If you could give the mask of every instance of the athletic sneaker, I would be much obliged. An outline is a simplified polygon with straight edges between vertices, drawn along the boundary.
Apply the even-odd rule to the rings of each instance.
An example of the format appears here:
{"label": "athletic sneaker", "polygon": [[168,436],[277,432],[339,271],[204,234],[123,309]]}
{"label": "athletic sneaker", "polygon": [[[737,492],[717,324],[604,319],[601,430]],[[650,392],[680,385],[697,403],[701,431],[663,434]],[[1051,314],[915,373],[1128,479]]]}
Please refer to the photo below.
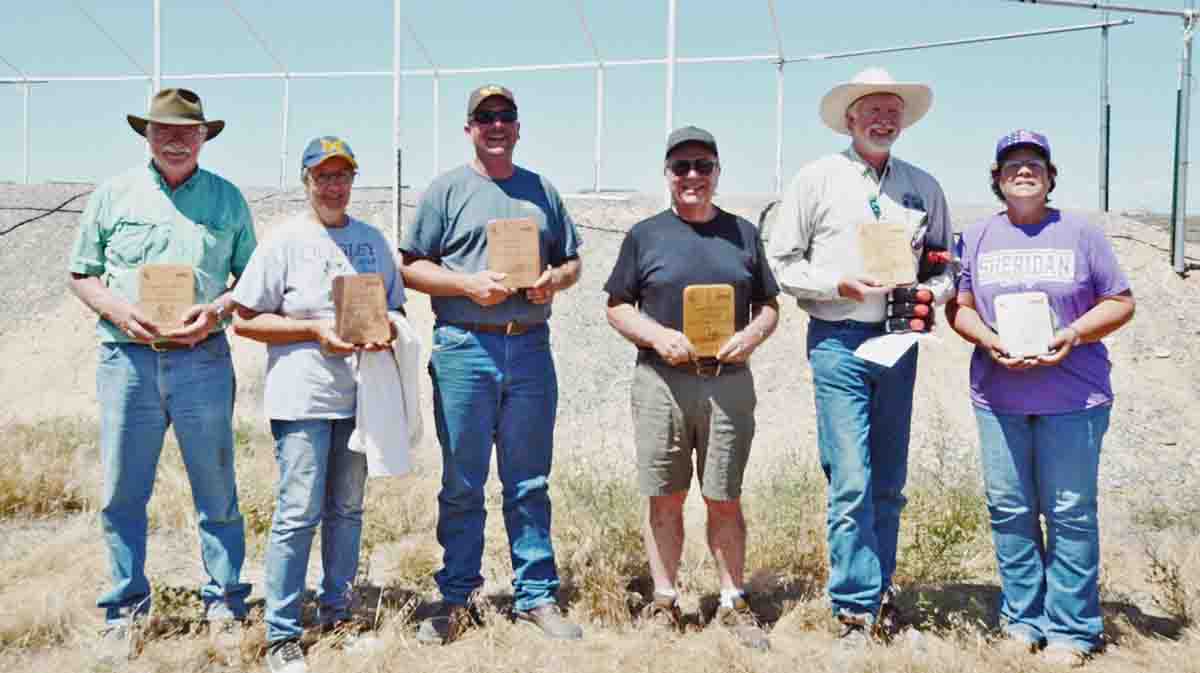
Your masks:
{"label": "athletic sneaker", "polygon": [[1042,659],[1049,665],[1067,668],[1081,668],[1087,663],[1091,656],[1088,652],[1068,645],[1052,643],[1045,647],[1042,653]]}
{"label": "athletic sneaker", "polygon": [[267,656],[268,667],[271,673],[308,673],[304,654],[299,645],[299,641],[294,639],[287,639],[270,645]]}

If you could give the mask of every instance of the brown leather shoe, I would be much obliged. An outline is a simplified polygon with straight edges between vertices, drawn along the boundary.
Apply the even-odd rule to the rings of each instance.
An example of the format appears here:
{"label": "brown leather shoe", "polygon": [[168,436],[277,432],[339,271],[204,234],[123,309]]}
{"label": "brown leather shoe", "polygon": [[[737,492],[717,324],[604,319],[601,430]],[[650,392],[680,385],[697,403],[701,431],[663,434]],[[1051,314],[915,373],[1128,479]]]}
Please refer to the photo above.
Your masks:
{"label": "brown leather shoe", "polygon": [[733,608],[719,607],[714,622],[734,635],[743,646],[759,650],[770,650],[769,638],[750,609],[744,597],[735,598]]}
{"label": "brown leather shoe", "polygon": [[443,602],[438,607],[437,612],[420,623],[416,636],[418,642],[424,644],[448,644],[455,641],[466,631],[475,626],[476,622],[468,606],[460,604]]}
{"label": "brown leather shoe", "polygon": [[518,611],[514,610],[513,614],[516,621],[538,628],[546,636],[553,639],[568,640],[578,640],[582,638],[582,630],[580,626],[566,619],[558,605],[554,603],[548,603],[526,611]]}
{"label": "brown leather shoe", "polygon": [[682,631],[682,616],[677,600],[673,597],[662,596],[656,593],[652,601],[643,608],[640,619],[645,628],[666,632],[678,633]]}

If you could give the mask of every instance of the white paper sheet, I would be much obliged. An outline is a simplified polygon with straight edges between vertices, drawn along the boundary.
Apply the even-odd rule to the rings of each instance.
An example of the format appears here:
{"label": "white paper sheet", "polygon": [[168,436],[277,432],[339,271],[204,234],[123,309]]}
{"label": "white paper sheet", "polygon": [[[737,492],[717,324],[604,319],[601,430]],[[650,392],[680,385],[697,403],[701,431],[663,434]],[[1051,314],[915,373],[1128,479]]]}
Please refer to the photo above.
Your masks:
{"label": "white paper sheet", "polygon": [[887,334],[864,341],[854,352],[856,356],[874,363],[890,368],[911,348],[924,338],[937,339],[931,335],[914,333],[898,333],[894,334]]}

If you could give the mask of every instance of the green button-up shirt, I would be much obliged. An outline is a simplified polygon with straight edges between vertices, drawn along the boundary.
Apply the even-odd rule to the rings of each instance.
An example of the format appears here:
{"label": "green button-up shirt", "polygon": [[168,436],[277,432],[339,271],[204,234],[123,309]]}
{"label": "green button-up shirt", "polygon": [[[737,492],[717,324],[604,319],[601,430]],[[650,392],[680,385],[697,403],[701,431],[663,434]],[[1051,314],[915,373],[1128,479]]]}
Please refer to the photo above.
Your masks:
{"label": "green button-up shirt", "polygon": [[[230,275],[240,277],[257,245],[251,215],[244,197],[231,182],[200,168],[183,184],[172,190],[151,162],[110,179],[94,191],[80,220],[79,231],[70,254],[68,266],[71,273],[100,277],[111,292],[132,303],[138,301],[138,268],[145,263],[189,264],[194,268],[196,283],[196,303],[210,303],[226,290]],[[100,319],[98,326],[99,339],[106,342],[125,342],[133,340],[108,320]]]}

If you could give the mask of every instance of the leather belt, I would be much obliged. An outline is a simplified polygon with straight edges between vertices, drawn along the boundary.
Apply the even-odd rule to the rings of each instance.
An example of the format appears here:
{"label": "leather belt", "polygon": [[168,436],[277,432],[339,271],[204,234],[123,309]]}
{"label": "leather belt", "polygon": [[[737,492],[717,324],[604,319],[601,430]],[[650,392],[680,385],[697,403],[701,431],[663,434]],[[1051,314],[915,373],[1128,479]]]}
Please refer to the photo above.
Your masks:
{"label": "leather belt", "polygon": [[149,343],[133,342],[137,345],[145,346],[156,352],[163,352],[194,349],[220,332],[213,332],[199,342],[193,345],[175,341],[163,340]]}
{"label": "leather belt", "polygon": [[489,323],[479,323],[473,322],[467,323],[449,322],[445,323],[465,330],[510,336],[518,336],[526,333],[545,324],[546,322],[524,323],[513,320],[506,323],[497,324]]}
{"label": "leather belt", "polygon": [[682,372],[692,374],[704,378],[710,378],[717,377],[723,374],[741,371],[746,365],[742,363],[724,363],[714,358],[704,358],[675,365],[670,364],[655,355],[643,355],[650,362]]}

